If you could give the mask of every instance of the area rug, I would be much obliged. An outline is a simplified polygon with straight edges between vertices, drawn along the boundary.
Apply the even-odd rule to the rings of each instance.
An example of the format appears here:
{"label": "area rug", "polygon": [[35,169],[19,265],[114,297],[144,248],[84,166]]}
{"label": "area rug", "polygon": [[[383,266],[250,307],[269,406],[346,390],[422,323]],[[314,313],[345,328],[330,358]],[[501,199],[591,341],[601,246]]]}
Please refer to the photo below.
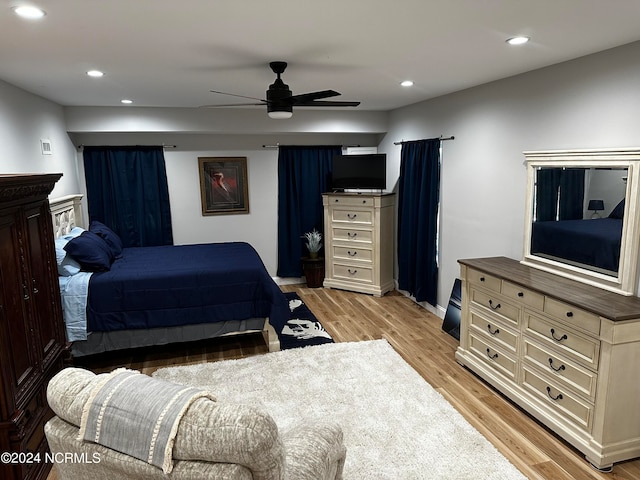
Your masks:
{"label": "area rug", "polygon": [[284,350],[334,342],[332,338],[317,319],[311,311],[295,292],[287,292],[283,295],[289,300],[290,317],[279,336],[280,344],[280,348]]}
{"label": "area rug", "polygon": [[430,479],[471,480],[522,480],[526,478],[485,438],[476,430],[397,353],[385,340],[328,344],[259,355],[242,359],[160,369],[153,376],[182,384],[209,388],[219,401],[249,404],[264,409],[273,417],[281,431],[286,431],[301,421],[328,420],[339,423],[343,428],[347,454],[344,473],[344,480],[426,480]]}

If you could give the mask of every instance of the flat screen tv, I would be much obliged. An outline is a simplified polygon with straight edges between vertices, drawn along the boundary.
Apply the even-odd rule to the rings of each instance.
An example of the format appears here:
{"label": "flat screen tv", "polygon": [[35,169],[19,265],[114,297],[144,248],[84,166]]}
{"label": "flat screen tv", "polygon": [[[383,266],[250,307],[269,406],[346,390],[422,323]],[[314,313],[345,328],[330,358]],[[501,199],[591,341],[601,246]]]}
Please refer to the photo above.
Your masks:
{"label": "flat screen tv", "polygon": [[384,190],[386,187],[386,154],[359,154],[355,155],[338,155],[334,156],[332,166],[331,188],[333,191],[356,190]]}

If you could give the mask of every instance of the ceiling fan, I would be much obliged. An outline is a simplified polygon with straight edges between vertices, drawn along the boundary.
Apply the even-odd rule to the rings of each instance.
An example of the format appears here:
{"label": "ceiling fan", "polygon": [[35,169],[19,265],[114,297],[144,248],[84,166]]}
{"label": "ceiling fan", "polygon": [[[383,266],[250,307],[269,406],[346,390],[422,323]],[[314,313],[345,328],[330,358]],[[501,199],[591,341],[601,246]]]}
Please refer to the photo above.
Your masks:
{"label": "ceiling fan", "polygon": [[262,99],[212,90],[212,93],[227,95],[259,101],[259,103],[251,103],[216,105],[204,105],[205,108],[240,106],[256,106],[266,105],[268,114],[270,118],[279,119],[284,119],[291,118],[294,106],[315,107],[357,107],[361,102],[337,101],[329,101],[321,99],[342,95],[334,90],[326,90],[301,94],[297,95],[293,95],[288,85],[282,81],[281,75],[287,67],[287,63],[282,61],[274,61],[269,64],[271,69],[277,76],[276,80],[271,84],[266,92],[266,99]]}

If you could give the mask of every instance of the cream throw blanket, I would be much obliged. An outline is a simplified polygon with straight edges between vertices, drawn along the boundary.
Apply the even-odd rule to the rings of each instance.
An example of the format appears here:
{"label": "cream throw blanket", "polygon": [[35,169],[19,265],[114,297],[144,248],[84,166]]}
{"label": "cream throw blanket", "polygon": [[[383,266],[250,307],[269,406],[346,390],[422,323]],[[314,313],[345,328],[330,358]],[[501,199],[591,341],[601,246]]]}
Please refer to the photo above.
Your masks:
{"label": "cream throw blanket", "polygon": [[164,473],[170,473],[173,467],[172,451],[180,420],[188,408],[196,399],[205,397],[215,401],[215,397],[206,390],[167,382],[144,375],[137,371],[125,369],[117,369],[107,375],[94,389],[84,407],[78,439],[96,443],[147,462],[162,469]]}

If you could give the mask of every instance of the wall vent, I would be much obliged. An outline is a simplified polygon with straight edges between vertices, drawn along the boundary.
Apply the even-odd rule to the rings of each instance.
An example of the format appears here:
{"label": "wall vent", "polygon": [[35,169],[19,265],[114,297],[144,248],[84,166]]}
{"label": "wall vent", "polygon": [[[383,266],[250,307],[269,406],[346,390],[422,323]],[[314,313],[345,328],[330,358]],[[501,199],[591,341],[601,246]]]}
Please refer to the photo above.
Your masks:
{"label": "wall vent", "polygon": [[49,139],[40,139],[42,155],[52,155],[52,149],[51,140]]}

